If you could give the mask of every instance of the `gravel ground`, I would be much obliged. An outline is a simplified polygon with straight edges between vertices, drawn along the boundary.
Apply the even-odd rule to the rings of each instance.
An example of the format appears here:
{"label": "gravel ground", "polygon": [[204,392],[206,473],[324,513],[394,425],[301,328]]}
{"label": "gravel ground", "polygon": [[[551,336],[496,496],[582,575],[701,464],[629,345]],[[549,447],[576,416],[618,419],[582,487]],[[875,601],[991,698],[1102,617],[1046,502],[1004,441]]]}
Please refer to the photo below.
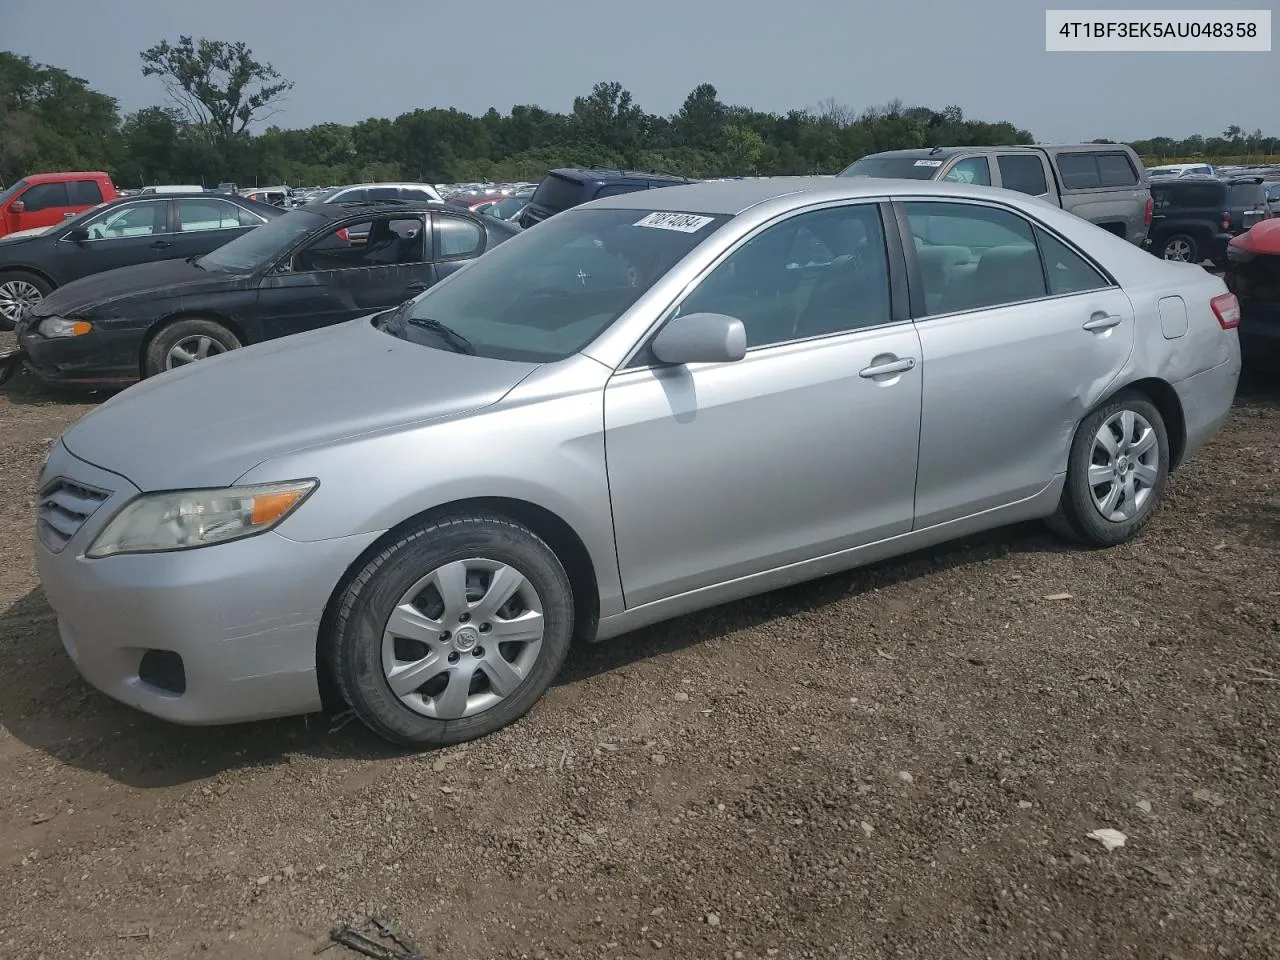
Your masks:
{"label": "gravel ground", "polygon": [[[483,741],[427,755],[397,753],[355,725],[323,715],[216,730],[176,728],[118,706],[83,683],[62,652],[35,573],[29,536],[33,477],[46,444],[89,405],[23,384],[0,395],[0,476],[14,493],[0,507],[0,958],[309,958],[334,923],[379,914],[428,956],[472,960],[575,957],[766,958],[1274,958],[1280,956],[1280,655],[1280,387],[1244,385],[1231,424],[1172,483],[1166,505],[1136,543],[1102,553],[1066,549],[1030,525],[681,619],[572,656],[562,680],[523,722]],[[1110,852],[1088,834],[1104,827],[1124,832],[1127,844]]]}

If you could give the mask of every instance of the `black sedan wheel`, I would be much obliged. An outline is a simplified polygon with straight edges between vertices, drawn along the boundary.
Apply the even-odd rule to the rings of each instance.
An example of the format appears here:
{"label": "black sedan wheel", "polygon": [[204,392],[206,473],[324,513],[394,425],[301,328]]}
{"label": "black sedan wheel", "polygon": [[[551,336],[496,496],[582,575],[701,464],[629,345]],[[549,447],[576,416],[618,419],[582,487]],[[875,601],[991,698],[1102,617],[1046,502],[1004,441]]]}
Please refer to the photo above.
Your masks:
{"label": "black sedan wheel", "polygon": [[144,375],[151,376],[238,348],[242,345],[237,337],[226,327],[214,321],[196,318],[177,320],[162,329],[153,339],[147,348]]}
{"label": "black sedan wheel", "polygon": [[24,271],[13,271],[0,274],[0,330],[11,330],[23,312],[36,304],[51,292],[53,287],[48,281],[37,275]]}

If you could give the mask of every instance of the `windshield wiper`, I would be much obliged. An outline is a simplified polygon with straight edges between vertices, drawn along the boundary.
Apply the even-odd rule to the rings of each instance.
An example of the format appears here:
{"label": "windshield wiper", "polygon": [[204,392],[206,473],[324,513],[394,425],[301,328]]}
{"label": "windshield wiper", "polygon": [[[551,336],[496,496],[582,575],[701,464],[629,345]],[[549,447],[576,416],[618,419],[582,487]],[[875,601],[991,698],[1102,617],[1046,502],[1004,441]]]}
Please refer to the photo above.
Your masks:
{"label": "windshield wiper", "polygon": [[410,316],[407,321],[409,324],[427,329],[437,334],[454,348],[456,352],[474,355],[475,349],[471,342],[466,338],[438,320],[421,318]]}

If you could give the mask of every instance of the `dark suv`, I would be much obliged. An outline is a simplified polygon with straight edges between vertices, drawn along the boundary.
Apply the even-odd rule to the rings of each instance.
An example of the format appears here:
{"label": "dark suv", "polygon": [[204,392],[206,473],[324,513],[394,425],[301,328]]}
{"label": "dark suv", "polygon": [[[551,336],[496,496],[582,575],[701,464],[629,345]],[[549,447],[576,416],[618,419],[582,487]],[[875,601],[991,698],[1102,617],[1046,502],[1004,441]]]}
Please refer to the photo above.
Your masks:
{"label": "dark suv", "polygon": [[563,168],[550,171],[540,183],[529,202],[518,216],[518,223],[523,228],[527,228],[559,212],[590,201],[610,196],[692,182],[688,179],[676,175],[596,168]]}
{"label": "dark suv", "polygon": [[1228,241],[1273,214],[1267,200],[1265,187],[1260,177],[1229,177],[1186,176],[1167,180],[1152,181],[1153,214],[1147,245],[1151,252],[1167,260],[1200,263],[1207,259],[1220,266],[1226,263]]}

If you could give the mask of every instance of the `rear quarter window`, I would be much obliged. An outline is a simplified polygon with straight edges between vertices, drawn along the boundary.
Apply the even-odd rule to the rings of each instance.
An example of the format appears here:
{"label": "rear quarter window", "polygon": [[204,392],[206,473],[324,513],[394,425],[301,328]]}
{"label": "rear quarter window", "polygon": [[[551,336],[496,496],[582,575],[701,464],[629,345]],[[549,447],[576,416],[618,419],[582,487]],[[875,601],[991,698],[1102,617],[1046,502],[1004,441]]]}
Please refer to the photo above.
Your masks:
{"label": "rear quarter window", "polygon": [[1062,153],[1057,156],[1057,164],[1065,189],[1094,189],[1106,187],[1132,186],[1137,184],[1139,179],[1137,171],[1127,155],[1122,152],[1111,151],[1107,152],[1092,152]]}

